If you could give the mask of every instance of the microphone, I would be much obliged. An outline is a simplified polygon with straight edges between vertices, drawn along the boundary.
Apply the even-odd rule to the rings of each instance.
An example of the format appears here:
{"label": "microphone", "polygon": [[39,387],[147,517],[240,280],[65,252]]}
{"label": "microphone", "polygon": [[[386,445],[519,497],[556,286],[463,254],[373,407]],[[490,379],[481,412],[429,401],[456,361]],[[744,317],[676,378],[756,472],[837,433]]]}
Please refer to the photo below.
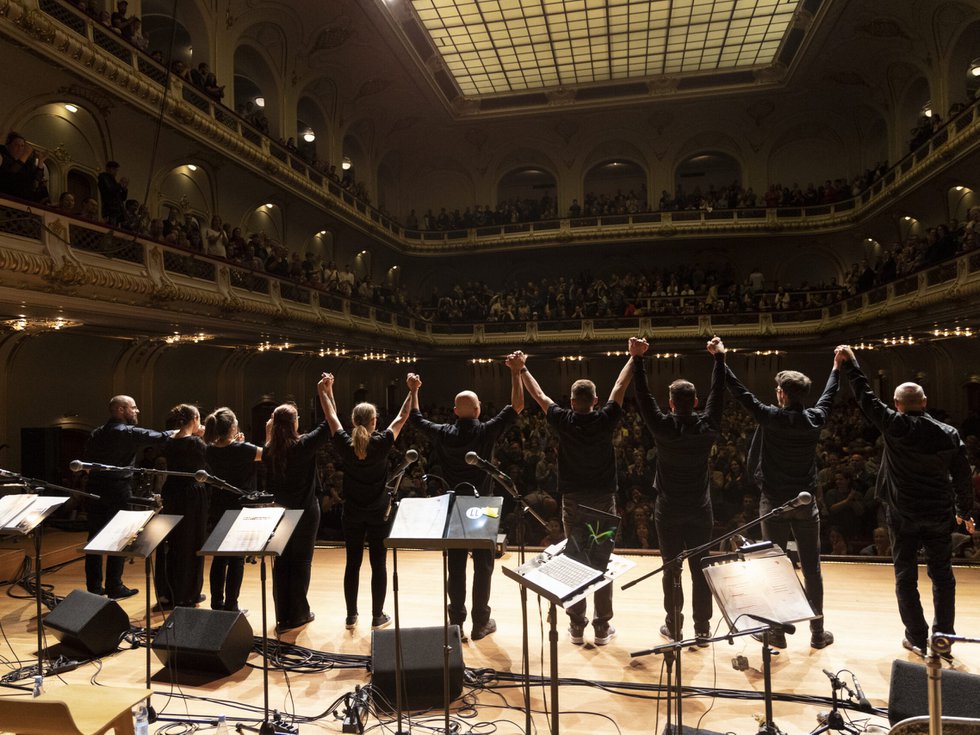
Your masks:
{"label": "microphone", "polygon": [[506,485],[512,485],[512,479],[490,462],[482,458],[475,451],[470,451],[465,456],[466,463],[477,467],[493,477],[493,478]]}
{"label": "microphone", "polygon": [[0,478],[5,478],[17,480],[23,480],[22,476],[18,474],[8,470],[0,469]]}
{"label": "microphone", "polygon": [[396,477],[404,473],[410,465],[418,460],[419,454],[417,450],[409,448],[405,453],[401,464],[391,475]]}
{"label": "microphone", "polygon": [[97,463],[84,462],[79,460],[74,460],[69,463],[69,468],[73,473],[99,471],[129,471],[129,468],[124,468],[116,466]]}
{"label": "microphone", "polygon": [[780,506],[779,506],[778,510],[782,511],[789,510],[804,506],[809,505],[813,502],[813,496],[810,492],[802,491],[796,497]]}
{"label": "microphone", "polygon": [[234,493],[240,495],[244,494],[240,489],[221,479],[208,473],[206,470],[201,469],[194,473],[194,479],[199,484],[208,484]]}
{"label": "microphone", "polygon": [[852,673],[852,678],[858,701],[858,706],[866,711],[870,711],[872,707],[864,692],[856,675]]}
{"label": "microphone", "polygon": [[784,623],[758,615],[750,613],[745,613],[746,617],[750,618],[768,625],[776,632],[782,631],[788,634],[794,634],[796,630],[796,626],[789,623]]}

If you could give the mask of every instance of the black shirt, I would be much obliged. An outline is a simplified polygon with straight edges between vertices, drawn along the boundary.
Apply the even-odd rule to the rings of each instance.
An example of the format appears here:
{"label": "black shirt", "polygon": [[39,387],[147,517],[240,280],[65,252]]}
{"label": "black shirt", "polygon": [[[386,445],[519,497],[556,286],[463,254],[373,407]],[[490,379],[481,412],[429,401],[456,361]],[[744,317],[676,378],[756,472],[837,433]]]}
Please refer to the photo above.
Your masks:
{"label": "black shirt", "polygon": [[783,503],[798,495],[802,491],[813,491],[816,481],[815,449],[839,386],[839,375],[836,369],[832,370],[823,392],[813,408],[804,408],[800,402],[784,407],[763,404],[736,378],[730,367],[726,367],[728,387],[737,401],[758,421],[759,425],[752,439],[747,460],[747,468],[765,495],[774,502]]}
{"label": "black shirt", "polygon": [[[209,445],[206,450],[206,460],[210,473],[246,493],[253,493],[256,488],[256,456],[260,447],[247,442],[233,442],[223,447]],[[241,498],[228,491],[215,487],[212,496],[212,510],[223,512],[227,510],[238,510],[242,508]]]}
{"label": "black shirt", "polygon": [[471,495],[465,487],[456,488],[462,483],[471,483],[483,495],[493,495],[493,480],[479,467],[465,463],[465,455],[472,450],[489,462],[492,458],[495,442],[507,428],[516,422],[518,414],[511,405],[507,405],[493,419],[483,422],[477,419],[458,419],[454,424],[441,424],[427,421],[416,408],[410,412],[410,423],[433,441],[435,461],[441,468],[447,482],[459,495]]}
{"label": "black shirt", "polygon": [[334,445],[341,458],[344,473],[343,478],[344,512],[349,515],[353,511],[383,511],[387,508],[388,496],[385,487],[387,476],[387,456],[395,441],[394,433],[390,430],[372,433],[368,445],[365,459],[359,459],[354,452],[351,435],[341,428],[333,437]]}
{"label": "black shirt", "polygon": [[267,450],[263,452],[263,461],[268,468],[267,481],[277,503],[288,509],[305,509],[313,502],[315,494],[319,491],[319,479],[316,469],[316,451],[330,439],[330,431],[326,422],[321,422],[316,428],[300,437],[287,451],[284,471],[281,475],[277,470],[272,453]]}
{"label": "black shirt", "polygon": [[558,463],[558,489],[560,493],[580,493],[594,495],[614,494],[618,489],[615,454],[612,442],[614,433],[622,418],[622,407],[611,399],[600,409],[584,413],[562,408],[552,403],[547,412],[547,421],[559,435]]}
{"label": "black shirt", "polygon": [[[116,420],[111,420],[93,431],[85,445],[84,456],[86,462],[125,467],[132,466],[136,463],[137,454],[149,447],[162,445],[169,438],[167,434],[140,427]],[[101,496],[103,503],[110,504],[123,502],[131,495],[133,473],[100,472],[94,471],[90,474],[87,490]]]}
{"label": "black shirt", "polygon": [[[176,438],[172,438],[165,444],[161,453],[166,460],[168,471],[185,472],[193,473],[206,468],[207,464],[205,456],[207,446],[201,438],[193,435]],[[165,495],[177,496],[190,492],[206,492],[208,488],[198,485],[194,477],[168,476],[161,492]]]}
{"label": "black shirt", "polygon": [[902,413],[890,408],[875,396],[864,374],[852,360],[843,364],[854,394],[865,416],[881,431],[885,445],[877,478],[876,497],[908,520],[951,521],[954,512],[964,518],[972,516],[973,496],[971,484],[971,471],[965,447],[956,429],[920,411]]}
{"label": "black shirt", "polygon": [[657,502],[663,508],[674,510],[697,510],[710,507],[708,463],[709,454],[719,432],[723,410],[726,374],[724,354],[715,354],[710,389],[704,411],[683,415],[662,412],[648,385],[642,357],[633,357],[634,382],[639,412],[656,441],[657,453],[653,485],[658,494]]}

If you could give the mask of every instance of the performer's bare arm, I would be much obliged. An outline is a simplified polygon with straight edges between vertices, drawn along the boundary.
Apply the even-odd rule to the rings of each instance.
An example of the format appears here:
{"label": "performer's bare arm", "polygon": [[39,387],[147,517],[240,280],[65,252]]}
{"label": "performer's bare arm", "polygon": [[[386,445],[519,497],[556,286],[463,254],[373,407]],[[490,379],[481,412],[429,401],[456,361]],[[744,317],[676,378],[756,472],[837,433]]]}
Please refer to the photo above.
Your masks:
{"label": "performer's bare arm", "polygon": [[[631,382],[633,375],[633,360],[631,355],[622,369],[609,396],[609,400],[613,401],[622,406],[626,390]],[[636,339],[631,337],[631,344],[633,339]]]}
{"label": "performer's bare arm", "polygon": [[396,439],[407,421],[412,405],[412,394],[410,391],[404,401],[398,414],[388,427],[388,430],[391,431]]}
{"label": "performer's bare arm", "polygon": [[532,398],[536,401],[543,411],[547,412],[554,403],[552,399],[545,394],[536,380],[525,365],[522,369],[519,374],[525,387]]}
{"label": "performer's bare arm", "polygon": [[335,398],[333,392],[334,376],[330,373],[323,373],[321,383],[325,383],[321,403],[324,409],[325,418],[332,434],[342,430],[342,425],[338,415]]}

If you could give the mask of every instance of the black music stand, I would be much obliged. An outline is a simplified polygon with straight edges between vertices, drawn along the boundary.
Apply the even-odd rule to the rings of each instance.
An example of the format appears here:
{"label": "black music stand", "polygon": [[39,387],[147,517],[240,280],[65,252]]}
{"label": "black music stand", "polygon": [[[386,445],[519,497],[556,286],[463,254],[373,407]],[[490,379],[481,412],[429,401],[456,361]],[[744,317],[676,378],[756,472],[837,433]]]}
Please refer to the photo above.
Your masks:
{"label": "black music stand", "polygon": [[[529,561],[515,569],[503,567],[503,574],[517,582],[522,589],[528,589],[549,602],[549,610],[548,617],[550,626],[549,635],[551,713],[551,735],[558,735],[559,729],[558,656],[557,607],[565,608],[574,604],[613,582],[617,578],[634,567],[635,563],[612,553],[604,576],[571,597],[563,600],[548,590],[539,586],[524,576],[528,571],[539,566],[563,550],[566,540],[552,546]],[[525,616],[525,640],[528,634]]]}
{"label": "black music stand", "polygon": [[[22,506],[17,513],[4,519],[5,524],[0,529],[0,534],[13,534],[25,536],[33,534],[34,541],[35,581],[35,596],[37,623],[37,674],[44,677],[43,627],[42,623],[41,560],[43,521],[70,498],[66,497],[45,497],[31,494],[7,496],[4,500],[8,498],[17,499]],[[32,498],[28,503],[25,498]]]}
{"label": "black music stand", "polygon": [[[479,549],[494,550],[503,502],[503,497],[466,497],[448,493],[434,498],[406,498],[400,501],[390,535],[385,541],[385,546],[393,550],[393,578],[395,641],[395,675],[397,722],[396,735],[406,735],[402,728],[402,687],[403,673],[399,611],[399,592],[397,572],[397,549],[441,550],[443,563],[444,642],[443,651],[444,718],[445,732],[449,733],[449,664],[448,549]],[[448,498],[448,502],[439,498]]]}
{"label": "black music stand", "polygon": [[262,620],[263,689],[264,701],[264,715],[262,724],[259,729],[260,735],[276,735],[276,726],[269,718],[268,658],[267,585],[266,558],[280,556],[291,537],[303,514],[303,510],[285,510],[271,536],[256,548],[242,549],[222,549],[223,542],[240,514],[246,511],[230,510],[225,512],[198,554],[205,556],[230,556],[237,557],[254,556],[260,559],[260,568]]}
{"label": "black music stand", "polygon": [[[127,511],[119,511],[113,518],[83,550],[88,553],[143,559],[145,572],[145,626],[144,630],[146,654],[145,668],[146,688],[151,690],[151,627],[150,623],[151,609],[151,555],[178,524],[184,516],[155,514],[146,523],[134,538],[113,539],[113,543],[107,543],[108,539],[113,536],[113,525],[123,520]],[[156,722],[156,714],[151,703],[152,693],[146,701],[150,722]]]}

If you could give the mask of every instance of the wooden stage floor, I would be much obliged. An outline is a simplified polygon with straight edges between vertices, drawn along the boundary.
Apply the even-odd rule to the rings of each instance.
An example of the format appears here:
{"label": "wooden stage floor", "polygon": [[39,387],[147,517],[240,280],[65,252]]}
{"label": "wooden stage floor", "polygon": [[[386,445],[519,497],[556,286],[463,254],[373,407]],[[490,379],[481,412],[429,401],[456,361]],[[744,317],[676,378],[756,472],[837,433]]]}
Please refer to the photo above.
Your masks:
{"label": "wooden stage floor", "polygon": [[[830,697],[830,684],[822,669],[855,671],[874,706],[886,707],[892,659],[915,660],[901,646],[903,630],[897,614],[891,565],[824,563],[827,628],[835,633],[836,643],[821,651],[811,650],[805,624],[773,662],[773,688],[777,692]],[[663,620],[661,585],[658,577],[623,593],[617,586],[615,601],[617,637],[608,647],[593,647],[587,630],[585,647],[567,641],[565,613],[559,612],[559,675],[587,680],[657,685],[662,675],[662,657],[654,655],[631,659],[628,653],[662,643],[657,631]],[[310,595],[317,619],[304,630],[284,635],[284,640],[321,651],[369,655],[371,632],[364,613],[370,609],[367,556],[361,573],[361,624],[354,633],[345,630],[342,582],[344,551],[336,547],[316,551]],[[568,685],[560,688],[560,732],[572,735],[599,733],[659,733],[664,726],[665,704],[652,699],[633,698],[589,687]],[[496,569],[491,602],[499,632],[482,640],[462,645],[466,667],[520,672],[521,622],[518,587],[501,573],[499,565],[516,566],[516,553],[507,553]],[[760,644],[742,637],[733,646],[725,643],[684,653],[683,664],[684,685],[762,692]],[[331,701],[370,679],[365,670],[349,669],[313,674],[289,674],[270,672],[271,706],[304,716],[318,715]],[[403,628],[441,624],[441,557],[436,552],[399,552],[401,624]],[[685,700],[685,724],[693,726],[703,714],[701,727],[723,733],[756,734],[764,703],[702,696]],[[512,708],[522,704],[521,689],[514,687],[478,692],[475,713],[469,711],[460,731],[481,734],[523,732],[524,714]],[[62,676],[64,682],[127,686],[141,685],[144,677],[144,650],[126,650]],[[4,596],[0,602],[0,620],[8,643],[0,639],[0,656],[27,659],[34,653],[34,602]],[[262,705],[262,670],[248,667],[229,677],[203,686],[180,685],[184,694]],[[957,569],[957,631],[965,635],[980,636],[980,567]],[[214,702],[168,698],[172,686],[162,681],[154,684],[154,705],[168,715],[199,715],[254,716]],[[827,706],[776,701],[774,720],[787,734],[808,733],[817,726],[816,715]],[[530,610],[532,674],[548,674],[545,605],[540,610],[533,595]],[[258,567],[248,565],[241,603],[257,633],[261,623]],[[82,562],[74,562],[44,578],[60,596],[84,585]],[[122,603],[135,625],[143,625],[142,563],[126,567],[125,582],[141,589],[141,594]],[[980,672],[980,646],[961,645],[954,650],[958,671]],[[550,731],[544,708],[546,692],[540,684],[533,689],[534,726],[537,733]],[[299,726],[301,732],[341,732],[341,722],[331,716]],[[657,567],[659,556],[633,556],[638,565],[619,584]],[[730,664],[737,654],[747,656],[751,668],[741,673]],[[922,567],[920,584],[927,610],[931,610],[928,579]],[[370,719],[375,732],[394,732]],[[393,610],[390,586],[386,611]],[[854,720],[867,719],[862,713],[852,712]],[[885,719],[875,718],[870,723],[885,726]],[[162,667],[154,656],[153,672]],[[60,683],[49,680],[49,691]],[[414,726],[411,732],[430,732]],[[154,616],[155,627],[163,617]]]}

